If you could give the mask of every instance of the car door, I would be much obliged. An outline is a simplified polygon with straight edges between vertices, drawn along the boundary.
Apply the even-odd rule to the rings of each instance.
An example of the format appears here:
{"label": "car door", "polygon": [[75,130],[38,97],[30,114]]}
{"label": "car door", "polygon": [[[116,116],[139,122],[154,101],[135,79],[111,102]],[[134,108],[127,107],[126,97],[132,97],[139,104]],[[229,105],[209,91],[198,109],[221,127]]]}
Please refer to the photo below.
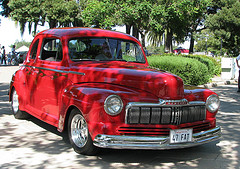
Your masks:
{"label": "car door", "polygon": [[61,98],[64,87],[68,84],[68,68],[66,63],[63,58],[62,43],[60,39],[56,38],[46,38],[42,40],[41,50],[39,56],[36,60],[32,65],[32,72],[34,76],[31,83],[35,86],[32,94],[31,95],[30,105],[36,116],[42,120],[57,127],[59,117],[59,113],[61,104]]}
{"label": "car door", "polygon": [[34,67],[33,66],[34,63],[37,58],[38,54],[39,56],[41,38],[40,37],[36,37],[32,43],[30,47],[30,50],[26,61],[24,65],[23,63],[24,72],[26,77],[24,82],[26,87],[25,98],[26,96],[25,102],[27,111],[31,113],[31,115],[34,111],[32,108],[31,103],[33,102],[36,89],[37,89],[37,85],[36,81],[37,73]]}

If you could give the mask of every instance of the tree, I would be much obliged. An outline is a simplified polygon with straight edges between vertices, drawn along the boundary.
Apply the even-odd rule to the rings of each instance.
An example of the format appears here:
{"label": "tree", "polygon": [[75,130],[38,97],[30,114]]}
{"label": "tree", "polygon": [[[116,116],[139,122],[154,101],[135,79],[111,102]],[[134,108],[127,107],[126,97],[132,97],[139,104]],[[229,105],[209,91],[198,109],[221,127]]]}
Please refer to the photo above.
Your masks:
{"label": "tree", "polygon": [[151,46],[155,47],[159,47],[163,45],[163,38],[164,34],[158,34],[152,31],[150,31],[147,35],[147,41],[149,42]]}
{"label": "tree", "polygon": [[151,29],[149,25],[151,21],[150,16],[150,15],[152,11],[153,1],[149,0],[125,0],[127,1],[122,1],[120,8],[117,12],[118,17],[121,18],[120,22],[125,25],[127,25],[128,31],[125,32],[128,32],[132,26],[133,33],[131,34],[137,38],[139,38],[138,34],[140,33],[142,41],[142,44],[145,48],[145,39],[146,35],[150,30]]}
{"label": "tree", "polygon": [[226,6],[221,8],[216,14],[212,15],[210,15],[208,19],[206,24],[209,28],[214,34],[216,39],[221,39],[224,48],[227,49],[228,54],[235,56],[239,54],[240,48],[240,31],[239,33],[240,27],[240,13],[239,9],[240,7],[240,2],[238,1],[229,1],[225,3]]}
{"label": "tree", "polygon": [[10,0],[0,0],[0,4],[2,8],[1,15],[5,17],[8,17],[11,11],[11,10],[8,5],[9,1]]}
{"label": "tree", "polygon": [[43,21],[47,21],[49,24],[49,26],[50,28],[61,27],[71,26],[71,24],[74,24],[74,26],[83,26],[81,19],[78,14],[80,13],[78,4],[74,1],[70,0],[71,1],[61,0],[45,0],[42,4],[42,9],[43,13],[42,15]]}
{"label": "tree", "polygon": [[17,21],[20,25],[20,28],[22,35],[25,30],[25,26],[28,22],[28,25],[29,33],[31,33],[32,25],[34,26],[34,33],[36,33],[36,31],[38,24],[44,25],[46,21],[47,23],[48,21],[50,29],[51,28],[57,27],[72,26],[70,25],[79,26],[83,26],[82,18],[80,16],[80,10],[79,6],[76,2],[75,0],[21,0],[11,0],[8,4],[8,6],[11,10],[10,15],[13,20]]}
{"label": "tree", "polygon": [[152,31],[159,35],[159,40],[165,31],[164,37],[165,41],[165,51],[172,52],[173,50],[173,46],[172,44],[173,40],[180,42],[183,42],[191,29],[190,29],[196,21],[196,17],[202,12],[199,8],[198,0],[191,1],[187,0],[161,0],[163,1],[158,1],[153,7],[153,11],[151,14],[152,23],[151,21]]}
{"label": "tree", "polygon": [[29,27],[29,33],[31,33],[32,24],[34,24],[34,31],[36,32],[37,25],[43,10],[39,9],[39,6],[41,6],[40,1],[36,0],[10,0],[10,1],[8,4],[8,5],[11,10],[10,16],[11,16],[13,20],[18,21],[20,25],[20,28],[22,35],[25,30],[25,27],[26,23],[29,23],[28,29]]}
{"label": "tree", "polygon": [[[194,35],[195,33],[200,31],[203,29],[205,29],[204,22],[207,16],[208,8],[206,7],[210,6],[211,2],[211,0],[193,0],[195,1],[190,1],[190,5],[188,7],[187,5],[188,11],[187,16],[185,19],[189,21],[187,25],[188,29],[188,35],[190,38],[190,42],[189,53],[193,53],[194,44],[195,38],[194,40]],[[200,28],[201,27],[203,28]]]}
{"label": "tree", "polygon": [[[28,27],[30,33],[32,25],[34,25],[34,32],[38,24],[44,24],[46,20],[49,24],[50,28],[70,26],[86,26],[106,29],[110,29],[114,26],[119,25],[126,25],[126,33],[130,34],[130,30],[132,30],[132,35],[139,39],[139,33],[141,36],[143,46],[145,46],[145,36],[148,34],[152,36],[150,39],[154,41],[164,39],[165,41],[165,50],[171,52],[173,51],[173,41],[182,42],[188,37],[191,36],[191,42],[190,51],[193,51],[194,34],[197,30],[199,25],[203,24],[206,14],[208,4],[212,1],[214,1],[214,5],[211,6],[212,11],[216,13],[216,5],[230,5],[223,0],[219,1],[214,0],[195,0],[191,1],[187,0],[112,0],[79,0],[78,3],[74,0],[10,0],[9,6],[12,11],[10,14],[12,18],[20,23],[22,33],[23,33],[26,23],[29,23]],[[233,2],[235,0],[228,0]]]}
{"label": "tree", "polygon": [[117,21],[115,16],[115,12],[116,4],[110,0],[89,0],[85,8],[82,13],[83,21],[84,22],[86,26],[107,29],[111,29],[111,27],[117,24]]}
{"label": "tree", "polygon": [[196,36],[197,45],[196,43],[195,47],[195,50],[199,52],[207,52],[211,51],[215,55],[221,55],[227,51],[225,48],[221,47],[221,39],[216,39],[213,32],[212,32],[208,29],[204,29],[206,30],[202,30],[200,34],[199,32]]}
{"label": "tree", "polygon": [[31,43],[32,42],[20,41],[16,41],[14,44],[16,49],[21,48],[19,47],[25,46],[29,47]]}

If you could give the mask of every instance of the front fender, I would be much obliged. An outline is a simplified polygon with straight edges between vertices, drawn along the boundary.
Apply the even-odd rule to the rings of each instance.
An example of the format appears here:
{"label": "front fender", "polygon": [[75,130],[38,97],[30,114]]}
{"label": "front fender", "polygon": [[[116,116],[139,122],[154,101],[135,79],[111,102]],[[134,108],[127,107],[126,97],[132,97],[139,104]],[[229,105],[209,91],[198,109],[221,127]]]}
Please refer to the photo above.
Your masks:
{"label": "front fender", "polygon": [[[211,95],[217,95],[216,93],[208,89],[200,88],[201,87],[189,86],[185,86],[184,89],[184,97],[189,101],[201,101],[206,102],[207,98]],[[218,111],[217,111],[214,113],[212,113],[207,110],[207,117],[205,118],[215,118],[216,115]]]}
{"label": "front fender", "polygon": [[211,95],[213,94],[217,95],[216,93],[208,89],[203,88],[194,86],[186,85],[184,87],[184,97],[189,101],[202,101],[206,102],[207,98]]}
{"label": "front fender", "polygon": [[[145,91],[140,91],[140,90],[122,86],[110,84],[96,83],[86,83],[82,84],[76,84],[69,86],[64,90],[63,95],[62,103],[64,111],[60,112],[59,129],[61,132],[64,128],[64,124],[66,123],[66,118],[69,112],[69,108],[73,106],[78,108],[83,115],[89,126],[88,126],[90,134],[93,136],[96,131],[97,125],[105,126],[103,124],[115,124],[124,123],[125,113],[125,106],[130,102],[137,102],[141,101],[148,102],[158,102],[158,98],[154,95]],[[113,94],[120,96],[122,99],[124,107],[122,111],[119,115],[115,116],[108,115],[104,110],[104,102],[107,97]]]}

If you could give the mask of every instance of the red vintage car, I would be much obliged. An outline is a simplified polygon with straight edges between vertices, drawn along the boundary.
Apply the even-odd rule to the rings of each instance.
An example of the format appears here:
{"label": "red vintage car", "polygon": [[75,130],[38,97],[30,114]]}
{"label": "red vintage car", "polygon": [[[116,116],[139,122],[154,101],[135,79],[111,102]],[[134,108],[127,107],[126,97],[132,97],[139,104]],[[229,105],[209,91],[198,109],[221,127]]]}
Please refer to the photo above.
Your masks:
{"label": "red vintage car", "polygon": [[219,106],[219,96],[211,90],[188,86],[184,86],[182,79],[168,72],[154,69],[149,66],[141,44],[137,39],[129,35],[112,31],[87,28],[61,28],[47,30],[37,34],[31,45],[25,61],[18,71],[12,77],[9,96],[14,116],[19,119],[28,118],[29,114],[56,127],[60,132],[67,131],[70,142],[75,151],[82,154],[94,154],[99,148],[134,149],[151,149],[158,150],[191,147],[219,139],[221,135],[221,129],[216,124],[216,116]]}

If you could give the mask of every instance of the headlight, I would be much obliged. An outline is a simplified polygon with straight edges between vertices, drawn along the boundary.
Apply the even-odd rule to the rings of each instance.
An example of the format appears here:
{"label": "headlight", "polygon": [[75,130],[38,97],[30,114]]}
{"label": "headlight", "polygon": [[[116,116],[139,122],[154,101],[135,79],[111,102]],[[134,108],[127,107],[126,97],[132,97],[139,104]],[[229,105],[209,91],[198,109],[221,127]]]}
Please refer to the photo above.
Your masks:
{"label": "headlight", "polygon": [[111,95],[107,97],[104,103],[104,108],[107,114],[111,115],[113,116],[118,114],[122,111],[123,105],[123,103],[120,97],[116,95]]}
{"label": "headlight", "polygon": [[218,96],[216,95],[211,95],[207,98],[206,103],[206,107],[209,111],[213,113],[218,110],[218,109],[220,105],[220,101]]}

